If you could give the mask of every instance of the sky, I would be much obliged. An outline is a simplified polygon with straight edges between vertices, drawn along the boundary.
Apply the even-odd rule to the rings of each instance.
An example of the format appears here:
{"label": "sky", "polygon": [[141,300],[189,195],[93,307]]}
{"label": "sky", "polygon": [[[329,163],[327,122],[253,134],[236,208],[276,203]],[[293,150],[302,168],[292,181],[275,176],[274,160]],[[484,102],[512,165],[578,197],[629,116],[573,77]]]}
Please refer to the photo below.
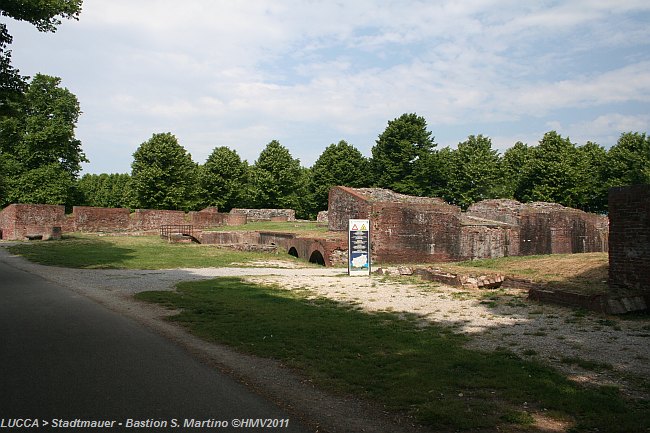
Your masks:
{"label": "sky", "polygon": [[34,26],[2,17],[14,39],[11,47],[13,64],[24,75],[44,74],[61,77],[63,85],[78,97],[82,112],[75,132],[89,161],[81,173],[129,173],[134,151],[155,133],[172,132],[197,163],[203,163],[215,147],[227,146],[252,164],[270,141],[277,140],[307,167],[312,165],[328,145],[344,140],[368,156],[389,121],[409,112],[424,117],[438,147],[454,147],[471,135],[490,136],[494,148],[502,152],[518,141],[534,145],[551,129],[581,146],[591,140],[609,149],[623,132],[650,132],[650,3],[646,0],[615,0],[528,1],[514,0],[417,1],[219,0],[85,0],[79,20],[64,20],[56,33],[39,33]]}

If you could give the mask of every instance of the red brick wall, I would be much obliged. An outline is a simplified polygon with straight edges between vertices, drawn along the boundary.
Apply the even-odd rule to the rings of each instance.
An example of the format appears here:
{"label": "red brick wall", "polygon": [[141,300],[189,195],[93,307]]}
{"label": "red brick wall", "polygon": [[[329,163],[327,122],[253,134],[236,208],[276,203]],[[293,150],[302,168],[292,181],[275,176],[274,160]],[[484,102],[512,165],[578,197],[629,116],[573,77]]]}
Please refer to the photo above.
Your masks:
{"label": "red brick wall", "polygon": [[609,190],[609,216],[610,222],[609,253],[609,283],[611,288],[617,290],[626,289],[643,293],[647,300],[650,296],[650,185],[637,185],[625,187],[613,188]]}
{"label": "red brick wall", "polygon": [[130,213],[129,209],[123,208],[101,208],[93,207],[75,206],[73,209],[74,231],[86,232],[125,231],[129,230],[130,224]]}
{"label": "red brick wall", "polygon": [[53,228],[60,227],[64,224],[65,218],[65,211],[64,206],[52,205],[13,204],[6,207],[2,212],[2,225],[3,239],[12,240],[22,240],[29,236],[41,236],[45,239],[49,239],[53,237],[60,236],[60,231]]}
{"label": "red brick wall", "polygon": [[608,226],[606,217],[593,214],[551,203],[537,203],[523,204],[513,200],[487,200],[471,205],[466,214],[482,218],[509,223],[519,227],[519,241],[518,252],[510,242],[512,247],[509,255],[525,255],[608,251]]}
{"label": "red brick wall", "polygon": [[380,202],[372,204],[371,215],[371,242],[373,255],[379,262],[419,262],[448,261],[455,260],[460,257],[460,208],[449,205],[435,205],[408,203],[391,203]]}
{"label": "red brick wall", "polygon": [[466,260],[471,259],[494,258],[517,255],[519,250],[519,232],[517,228],[510,227],[479,225],[463,225],[461,229],[460,252],[460,258]]}
{"label": "red brick wall", "polygon": [[163,210],[147,210],[137,209],[131,216],[131,229],[138,231],[146,231],[159,230],[160,226],[165,225],[178,225],[189,224],[189,222],[184,211]]}
{"label": "red brick wall", "polygon": [[334,231],[348,231],[348,219],[372,219],[370,215],[371,209],[371,204],[367,199],[350,188],[337,186],[330,189],[329,196],[328,221],[328,229]]}
{"label": "red brick wall", "polygon": [[247,223],[247,216],[244,214],[238,214],[220,213],[211,210],[217,208],[210,208],[210,210],[203,210],[199,212],[190,212],[189,217],[190,223],[196,228],[205,228],[226,225],[224,226],[243,225]]}

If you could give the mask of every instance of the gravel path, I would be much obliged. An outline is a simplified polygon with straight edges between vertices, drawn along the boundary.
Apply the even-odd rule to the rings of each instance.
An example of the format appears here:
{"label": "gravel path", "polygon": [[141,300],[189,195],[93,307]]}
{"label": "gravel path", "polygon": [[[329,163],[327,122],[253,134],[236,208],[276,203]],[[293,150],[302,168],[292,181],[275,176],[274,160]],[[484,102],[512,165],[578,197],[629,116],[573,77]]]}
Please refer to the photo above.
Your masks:
{"label": "gravel path", "polygon": [[425,327],[429,323],[443,324],[470,337],[469,346],[482,350],[507,349],[523,357],[548,363],[567,373],[573,379],[584,383],[616,385],[632,397],[648,399],[648,395],[641,384],[650,374],[650,325],[648,320],[627,320],[527,301],[525,292],[520,290],[468,291],[407,279],[379,277],[348,277],[342,269],[324,268],[297,268],[283,262],[260,262],[261,268],[231,268],[185,269],[147,271],[137,270],[82,270],[40,266],[8,254],[4,248],[0,248],[0,259],[20,268],[66,286],[111,308],[131,316],[182,344],[206,361],[237,376],[280,404],[316,422],[315,429],[330,431],[385,431],[389,424],[391,431],[421,431],[406,418],[385,413],[379,408],[352,398],[334,397],[313,388],[304,380],[275,362],[238,354],[225,347],[205,343],[163,320],[170,312],[153,305],[137,302],[131,297],[134,293],[146,290],[172,290],[177,282],[205,279],[221,276],[240,276],[250,281],[262,284],[275,284],[286,290],[308,290],[314,296],[321,296],[356,305],[365,310],[417,314]]}

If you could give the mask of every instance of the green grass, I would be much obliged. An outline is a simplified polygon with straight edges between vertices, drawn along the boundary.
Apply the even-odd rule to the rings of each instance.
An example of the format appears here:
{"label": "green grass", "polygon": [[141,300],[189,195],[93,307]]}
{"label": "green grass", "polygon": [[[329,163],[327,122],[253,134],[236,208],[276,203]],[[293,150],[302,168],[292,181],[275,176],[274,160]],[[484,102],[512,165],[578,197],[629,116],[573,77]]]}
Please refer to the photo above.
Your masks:
{"label": "green grass", "polygon": [[390,313],[371,314],[324,299],[309,299],[292,292],[245,283],[236,278],[220,278],[214,280],[179,284],[176,292],[149,292],[138,294],[139,299],[158,303],[182,312],[170,319],[187,327],[192,333],[208,340],[229,345],[241,351],[277,359],[300,371],[321,386],[343,393],[352,393],[378,402],[391,410],[408,412],[420,422],[435,429],[496,431],[496,427],[517,426],[524,429],[532,423],[531,412],[539,412],[558,419],[572,421],[574,431],[605,431],[609,432],[644,431],[650,427],[650,419],[646,415],[649,406],[624,400],[616,388],[608,387],[582,387],[570,381],[555,370],[533,361],[525,361],[508,352],[485,353],[464,348],[465,338],[441,326],[419,327],[415,317],[400,318]]}
{"label": "green grass", "polygon": [[293,261],[291,256],[284,254],[273,256],[268,254],[234,251],[213,245],[183,244],[169,243],[157,236],[134,237],[126,236],[122,237],[112,236],[101,237],[89,235],[70,235],[61,240],[42,242],[26,242],[7,247],[11,252],[22,256],[34,262],[46,265],[88,269],[111,268],[142,269],[158,269],[232,266],[255,260],[268,260],[271,256]]}
{"label": "green grass", "polygon": [[608,274],[608,253],[584,253],[582,254],[562,254],[527,256],[517,256],[489,259],[474,260],[454,263],[439,263],[435,266],[453,273],[482,274],[498,273],[508,276],[528,279],[545,284],[551,289],[557,289],[589,294],[606,293],[609,289],[607,284]]}
{"label": "green grass", "polygon": [[293,221],[281,222],[259,221],[252,221],[244,225],[234,226],[220,226],[209,229],[211,231],[258,231],[281,232],[286,232],[295,233],[300,236],[321,236],[331,234],[328,230],[327,224],[320,223],[313,221]]}

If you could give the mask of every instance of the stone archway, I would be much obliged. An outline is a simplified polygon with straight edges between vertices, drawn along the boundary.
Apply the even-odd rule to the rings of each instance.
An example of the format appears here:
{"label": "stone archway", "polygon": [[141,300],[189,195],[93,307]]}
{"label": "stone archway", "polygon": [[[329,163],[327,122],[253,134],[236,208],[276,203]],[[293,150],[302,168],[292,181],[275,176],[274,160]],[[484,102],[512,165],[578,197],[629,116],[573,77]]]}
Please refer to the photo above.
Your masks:
{"label": "stone archway", "polygon": [[299,258],[299,256],[296,248],[292,246],[288,251],[288,254],[297,258]]}
{"label": "stone archway", "polygon": [[314,250],[316,251],[313,251],[309,259],[310,264],[311,263],[316,263],[320,265],[325,266],[325,260],[322,254],[319,250]]}

